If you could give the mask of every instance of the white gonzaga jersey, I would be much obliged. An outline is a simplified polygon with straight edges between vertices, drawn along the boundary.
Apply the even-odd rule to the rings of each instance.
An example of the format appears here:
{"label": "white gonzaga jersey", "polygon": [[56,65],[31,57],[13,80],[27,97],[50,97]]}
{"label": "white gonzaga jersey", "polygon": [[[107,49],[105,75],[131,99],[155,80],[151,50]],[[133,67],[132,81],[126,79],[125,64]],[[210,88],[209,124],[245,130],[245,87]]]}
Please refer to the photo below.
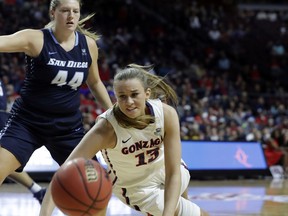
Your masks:
{"label": "white gonzaga jersey", "polygon": [[148,181],[154,174],[164,167],[164,148],[163,144],[164,132],[164,116],[162,102],[158,100],[148,100],[146,103],[150,110],[151,114],[155,116],[155,122],[150,124],[145,129],[127,128],[121,127],[117,122],[111,108],[99,116],[105,118],[111,123],[115,131],[117,138],[117,143],[114,149],[106,149],[101,151],[108,167],[108,172],[113,183],[121,187],[127,188],[136,186]]}

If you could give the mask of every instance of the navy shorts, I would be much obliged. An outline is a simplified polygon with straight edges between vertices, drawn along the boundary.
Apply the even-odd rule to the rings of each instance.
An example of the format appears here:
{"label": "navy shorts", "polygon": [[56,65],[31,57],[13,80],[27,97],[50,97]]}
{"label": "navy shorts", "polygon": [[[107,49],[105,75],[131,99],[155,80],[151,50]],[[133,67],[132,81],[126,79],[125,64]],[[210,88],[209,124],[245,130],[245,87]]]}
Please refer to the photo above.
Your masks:
{"label": "navy shorts", "polygon": [[9,115],[9,113],[5,111],[1,110],[0,111],[0,130],[4,127],[6,122],[7,122]]}
{"label": "navy shorts", "polygon": [[17,158],[21,165],[17,171],[22,171],[28,161],[35,150],[43,146],[44,145],[50,153],[52,157],[59,165],[63,164],[73,150],[80,141],[84,135],[84,130],[82,122],[82,115],[80,111],[78,111],[72,114],[52,114],[42,113],[38,111],[32,111],[21,104],[14,103],[10,116],[4,128],[1,132],[1,141],[0,139],[1,146],[9,151]]}

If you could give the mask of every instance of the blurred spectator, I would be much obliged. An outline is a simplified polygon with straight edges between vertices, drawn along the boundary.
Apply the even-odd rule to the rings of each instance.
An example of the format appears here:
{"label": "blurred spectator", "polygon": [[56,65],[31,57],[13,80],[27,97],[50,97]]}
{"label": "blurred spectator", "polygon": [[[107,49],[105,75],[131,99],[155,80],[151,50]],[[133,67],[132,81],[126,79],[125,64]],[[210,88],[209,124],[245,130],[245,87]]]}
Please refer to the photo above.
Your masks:
{"label": "blurred spectator", "polygon": [[[179,113],[181,128],[181,138],[195,140],[234,140],[257,141],[263,144],[270,165],[274,163],[280,163],[285,153],[281,150],[287,148],[288,112],[288,85],[287,40],[287,29],[288,13],[285,9],[280,11],[246,10],[239,10],[236,5],[232,12],[219,5],[207,4],[203,1],[192,1],[186,0],[163,4],[159,1],[129,1],[121,0],[117,1],[107,0],[100,3],[92,0],[86,8],[87,12],[91,8],[98,8],[94,22],[88,23],[91,28],[101,31],[102,38],[97,42],[99,46],[99,70],[101,78],[106,86],[112,101],[116,101],[111,85],[111,81],[119,69],[128,63],[151,64],[155,65],[153,73],[165,77],[177,92],[180,102],[177,108]],[[10,33],[29,25],[36,28],[48,22],[46,0],[38,1],[13,1],[3,1],[0,5],[0,33]],[[6,54],[0,56],[0,74],[8,88],[8,99],[10,106],[18,94],[23,82],[25,62],[21,62],[22,57],[18,55]],[[83,85],[81,89],[81,108],[87,131],[103,108],[90,95],[87,86]],[[275,128],[281,128],[280,138],[273,138]],[[27,18],[27,12],[33,19]]]}
{"label": "blurred spectator", "polygon": [[264,140],[265,144],[264,152],[267,160],[268,166],[276,165],[280,165],[283,166],[284,170],[288,171],[288,151],[282,148],[281,147],[279,142],[281,141],[281,132],[278,127],[276,129],[272,131],[271,136],[267,132]]}

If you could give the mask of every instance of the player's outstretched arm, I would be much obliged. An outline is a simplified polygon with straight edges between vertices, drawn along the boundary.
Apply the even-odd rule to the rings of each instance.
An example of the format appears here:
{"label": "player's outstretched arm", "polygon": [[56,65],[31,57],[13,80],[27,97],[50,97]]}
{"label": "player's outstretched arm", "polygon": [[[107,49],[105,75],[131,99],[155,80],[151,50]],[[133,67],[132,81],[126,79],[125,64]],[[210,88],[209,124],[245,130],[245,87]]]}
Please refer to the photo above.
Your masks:
{"label": "player's outstretched arm", "polygon": [[180,169],[181,159],[181,145],[180,134],[179,121],[177,113],[175,109],[168,105],[163,104],[164,116],[164,121],[165,135],[164,139],[165,165],[165,170],[166,174],[165,181],[164,206],[163,216],[170,215],[174,215],[176,210],[177,203],[179,199],[180,195],[181,179]]}
{"label": "player's outstretched arm", "polygon": [[52,199],[51,190],[50,185],[49,185],[46,191],[46,193],[42,202],[42,206],[41,207],[39,216],[51,216],[53,212],[54,208],[55,210],[55,205]]}
{"label": "player's outstretched arm", "polygon": [[42,31],[38,30],[26,29],[27,30],[22,30],[10,35],[6,35],[0,36],[0,52],[12,53],[13,52],[23,52],[28,55],[34,57],[38,56],[42,48],[43,44],[43,35]]}
{"label": "player's outstretched arm", "polygon": [[[73,159],[81,157],[88,159],[93,157],[96,153],[102,149],[109,148],[113,148],[116,143],[116,136],[113,128],[111,124],[107,120],[103,119],[99,119],[96,123],[85,135],[77,146],[73,151],[68,158],[65,163]],[[45,196],[43,200],[40,212],[40,216],[51,216],[55,208],[55,205],[52,199],[51,189],[49,184]]]}

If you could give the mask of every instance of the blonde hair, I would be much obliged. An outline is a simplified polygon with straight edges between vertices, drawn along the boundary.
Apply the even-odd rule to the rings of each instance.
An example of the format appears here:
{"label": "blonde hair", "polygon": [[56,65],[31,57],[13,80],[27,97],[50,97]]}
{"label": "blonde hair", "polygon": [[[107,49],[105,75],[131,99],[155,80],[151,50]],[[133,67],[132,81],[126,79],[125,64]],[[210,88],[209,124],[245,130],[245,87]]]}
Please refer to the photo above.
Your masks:
{"label": "blonde hair", "polygon": [[[145,91],[149,88],[151,89],[151,94],[149,98],[154,99],[158,98],[161,99],[165,98],[165,102],[175,107],[178,103],[178,98],[175,92],[172,87],[165,82],[163,77],[160,77],[149,72],[152,68],[152,66],[143,66],[135,64],[129,64],[125,69],[121,70],[115,75],[114,80],[114,84],[117,82],[122,80],[137,79],[141,82],[143,86]],[[154,117],[150,115],[146,115],[142,116],[132,119],[126,116],[120,109],[117,103],[113,106],[113,112],[115,117],[120,125],[127,128],[132,128],[130,127],[139,128],[145,128],[151,122],[155,121]]]}
{"label": "blonde hair", "polygon": [[[101,37],[95,32],[93,32],[88,29],[86,29],[84,28],[85,24],[86,21],[92,18],[95,14],[93,13],[94,14],[90,14],[83,18],[84,19],[79,20],[78,24],[76,28],[76,32],[77,31],[95,40],[97,40]],[[49,12],[53,11],[54,10],[61,4],[61,0],[51,0],[49,10]],[[50,12],[50,21],[51,20],[44,28],[52,28],[55,24]],[[79,2],[80,8],[82,5],[82,0],[76,0]]]}

